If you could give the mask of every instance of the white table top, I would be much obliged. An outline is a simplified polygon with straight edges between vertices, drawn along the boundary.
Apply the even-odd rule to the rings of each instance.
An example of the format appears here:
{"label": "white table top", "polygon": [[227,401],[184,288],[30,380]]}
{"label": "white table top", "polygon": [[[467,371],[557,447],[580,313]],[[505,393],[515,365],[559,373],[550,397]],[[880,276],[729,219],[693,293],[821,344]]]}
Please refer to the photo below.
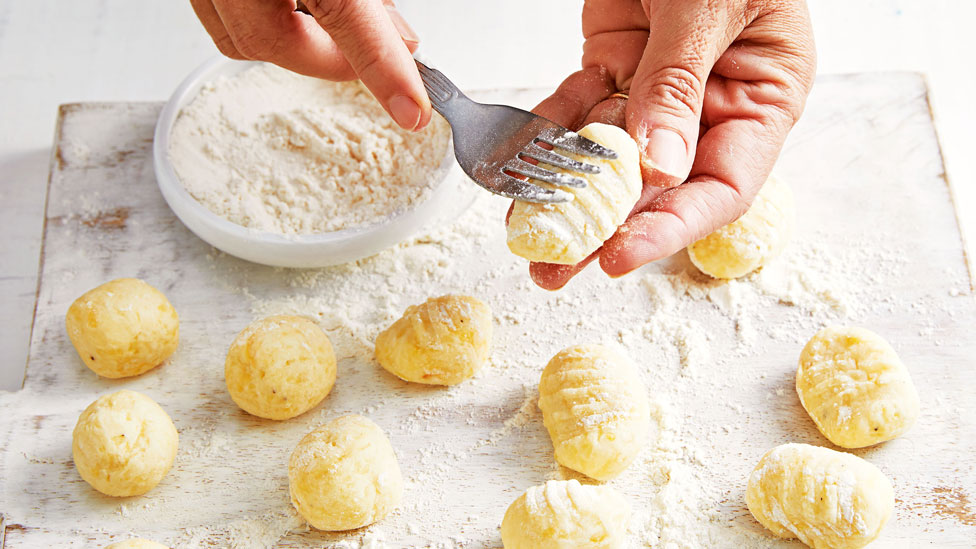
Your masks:
{"label": "white table top", "polygon": [[[57,106],[63,102],[164,100],[189,71],[216,51],[186,1],[130,2],[119,0],[94,1],[68,3],[0,2],[0,105],[4,105],[0,121],[0,242],[0,303],[4,311],[0,327],[0,389],[14,390],[20,386],[25,363],[36,282],[47,172]],[[976,243],[976,156],[970,151],[976,125],[976,109],[971,98],[976,81],[966,54],[976,52],[976,35],[969,26],[976,17],[976,5],[969,0],[874,0],[853,4],[847,0],[816,0],[811,7],[817,39],[820,74],[900,69],[926,73],[950,181],[953,185],[965,240]],[[454,2],[447,0],[400,0],[401,9],[423,39],[423,50],[463,87],[554,86],[577,67],[580,49],[579,0],[498,1],[490,3]],[[533,44],[545,44],[552,59],[535,67],[514,62]]]}

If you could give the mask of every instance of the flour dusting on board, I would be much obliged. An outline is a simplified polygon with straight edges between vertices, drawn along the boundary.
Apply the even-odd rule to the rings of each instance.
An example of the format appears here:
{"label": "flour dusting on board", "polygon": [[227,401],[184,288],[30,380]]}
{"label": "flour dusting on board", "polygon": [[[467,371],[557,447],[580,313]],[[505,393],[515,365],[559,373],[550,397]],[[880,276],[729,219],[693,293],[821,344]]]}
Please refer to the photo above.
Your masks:
{"label": "flour dusting on board", "polygon": [[445,158],[449,136],[448,124],[436,113],[429,127],[416,134],[399,128],[359,82],[335,83],[299,75],[265,63],[229,77],[221,77],[205,86],[191,103],[183,109],[172,130],[169,155],[175,170],[187,191],[212,212],[239,225],[263,231],[291,235],[320,233],[366,225],[423,201],[435,185],[436,171]]}
{"label": "flour dusting on board", "polygon": [[[559,349],[585,341],[619,345],[638,362],[652,402],[654,435],[634,464],[610,484],[628,496],[635,510],[630,525],[632,547],[688,548],[714,546],[732,540],[741,548],[779,545],[743,516],[742,490],[751,463],[744,458],[740,475],[719,466],[727,451],[718,441],[739,435],[741,418],[752,404],[731,401],[724,387],[770,381],[763,373],[758,379],[736,372],[732,365],[762,352],[772,339],[800,343],[824,323],[846,319],[884,303],[860,282],[852,258],[829,254],[816,244],[800,241],[765,269],[739,280],[717,281],[699,273],[683,254],[619,280],[609,280],[593,266],[558,293],[535,289],[521,260],[505,255],[502,226],[505,201],[485,196],[452,227],[433,230],[378,255],[347,265],[316,270],[274,270],[278,284],[287,288],[274,296],[258,298],[246,294],[255,318],[278,313],[302,314],[318,320],[334,343],[339,361],[337,389],[355,396],[339,403],[332,394],[312,424],[323,423],[342,413],[359,413],[378,419],[397,450],[406,485],[402,507],[380,524],[351,534],[316,534],[325,547],[499,547],[497,528],[506,506],[524,489],[553,477],[593,482],[556,464],[537,404],[537,382],[543,366]],[[372,341],[409,306],[445,293],[469,293],[490,303],[497,326],[491,362],[470,381],[449,388],[418,388],[391,378],[374,362]],[[471,463],[493,463],[500,459],[518,462],[519,474],[501,476],[497,494],[485,494]],[[872,246],[878,279],[893,275],[901,261],[896,253]],[[718,437],[693,418],[705,409],[728,411]],[[342,381],[347,375],[370,376],[379,387],[354,387]],[[409,453],[397,441],[425,439]],[[792,395],[777,388],[771,395],[785,399]],[[795,357],[785,357],[788,372],[795,368]],[[478,486],[479,494],[463,495],[468,486]],[[610,292],[620,293],[620,302],[604,298]],[[469,504],[466,510],[454,508],[459,498]],[[280,531],[283,540],[295,539],[288,529]]]}

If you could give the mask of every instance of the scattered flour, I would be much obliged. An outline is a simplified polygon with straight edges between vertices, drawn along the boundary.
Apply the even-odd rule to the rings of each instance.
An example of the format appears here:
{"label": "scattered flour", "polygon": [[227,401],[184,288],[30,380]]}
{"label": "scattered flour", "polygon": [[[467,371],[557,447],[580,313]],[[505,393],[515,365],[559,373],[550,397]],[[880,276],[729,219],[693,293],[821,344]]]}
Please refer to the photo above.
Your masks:
{"label": "scattered flour", "polygon": [[[589,341],[621,344],[639,362],[655,409],[652,441],[630,469],[610,483],[632,500],[631,546],[676,549],[736,545],[742,549],[777,546],[744,510],[742,491],[752,462],[742,458],[740,472],[727,471],[728,448],[750,444],[740,423],[753,409],[734,399],[754,385],[777,381],[752,363],[772,346],[796,346],[822,325],[886,308],[884,293],[874,289],[896,273],[902,261],[894,250],[859,245],[832,255],[818,245],[800,241],[760,271],[738,280],[718,281],[698,272],[683,254],[620,280],[610,280],[591,267],[560,292],[544,292],[527,280],[524,263],[508,255],[499,222],[507,203],[486,195],[453,226],[430,231],[392,249],[348,265],[315,270],[273,270],[276,286],[288,289],[260,299],[243,292],[255,317],[285,312],[318,318],[342,358],[337,389],[357,393],[347,406],[334,401],[319,413],[319,423],[343,412],[367,413],[387,429],[397,451],[407,486],[403,506],[382,524],[384,536],[370,528],[351,536],[328,537],[334,548],[405,547],[444,548],[498,546],[497,528],[506,505],[528,486],[553,478],[586,478],[556,465],[537,405],[537,378],[551,355],[567,345]],[[491,362],[472,382],[435,390],[412,387],[384,374],[373,359],[373,339],[409,305],[448,292],[469,293],[490,302],[497,327]],[[478,478],[479,463],[492,468],[502,494],[484,494],[489,484]],[[864,274],[860,248],[870,248],[875,272]],[[768,393],[787,401],[793,393],[775,384]],[[451,501],[450,517],[430,524],[428,517],[444,515],[444,501]],[[795,356],[785,357],[785,375],[795,368]],[[619,292],[621,301],[603,299],[607,292]],[[344,368],[354,369],[355,380],[344,379]],[[370,388],[376,382],[396,385]]]}
{"label": "scattered flour", "polygon": [[319,233],[365,225],[422,201],[429,195],[447,150],[449,127],[438,115],[427,129],[416,134],[399,129],[359,82],[335,83],[295,74],[267,63],[209,83],[181,113],[173,127],[169,158],[188,193],[212,212],[237,224],[262,231],[291,235]]}
{"label": "scattered flour", "polygon": [[[615,281],[592,266],[559,292],[545,292],[528,281],[525,264],[507,251],[501,222],[508,202],[485,195],[452,226],[431,230],[380,254],[347,265],[311,270],[253,268],[217,253],[210,260],[216,286],[239,294],[242,307],[226,330],[227,343],[252,318],[278,313],[302,314],[316,319],[333,341],[339,361],[337,385],[323,406],[291,421],[271,423],[234,416],[219,376],[201,391],[214,395],[212,420],[181,426],[180,470],[208,464],[205,474],[239,489],[240,508],[201,523],[192,507],[176,499],[153,498],[154,508],[112,507],[125,524],[187,524],[180,538],[159,540],[180,547],[235,547],[312,546],[338,549],[499,547],[498,527],[506,506],[528,487],[551,478],[589,480],[556,464],[537,404],[539,375],[551,356],[566,346],[585,342],[620,344],[638,364],[653,407],[653,436],[633,465],[610,483],[631,501],[630,546],[674,549],[735,546],[739,549],[791,546],[771,538],[749,515],[743,500],[746,478],[759,456],[784,437],[804,436],[793,424],[782,425],[797,405],[791,378],[801,343],[824,324],[882,317],[897,306],[924,317],[931,302],[899,303],[885,293],[904,261],[896,248],[854,243],[829,254],[817,244],[800,240],[761,271],[735,281],[716,281],[699,273],[682,254]],[[285,474],[288,453],[305,432],[345,412],[364,414],[378,423],[392,440],[405,479],[404,504],[381,523],[349,533],[311,531],[289,507]],[[496,323],[491,363],[468,382],[445,388],[420,387],[397,380],[374,363],[373,340],[410,305],[448,292],[469,293],[490,303]],[[234,468],[220,469],[222,461],[250,454],[247,483]],[[219,365],[225,351],[213,340],[213,364]],[[920,328],[937,334],[939,326],[923,324]]]}

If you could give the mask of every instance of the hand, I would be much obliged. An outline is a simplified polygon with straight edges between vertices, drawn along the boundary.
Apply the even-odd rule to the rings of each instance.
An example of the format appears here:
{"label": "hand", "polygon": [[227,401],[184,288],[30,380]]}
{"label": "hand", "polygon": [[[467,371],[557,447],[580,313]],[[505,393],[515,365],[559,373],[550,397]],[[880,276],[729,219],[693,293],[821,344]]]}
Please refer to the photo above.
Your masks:
{"label": "hand", "polygon": [[230,58],[268,61],[301,74],[335,81],[360,79],[399,125],[407,130],[418,130],[430,123],[431,106],[411,54],[418,45],[416,36],[390,0],[307,0],[303,3],[309,14],[299,12],[297,0],[190,0],[194,10],[220,51]]}
{"label": "hand", "polygon": [[582,16],[584,42],[582,70],[568,77],[553,94],[533,110],[573,130],[595,121],[623,126],[639,144],[644,182],[643,193],[628,219],[598,251],[576,266],[534,263],[529,266],[532,278],[541,288],[558,289],[595,259],[609,276],[621,276],[647,263],[667,257],[742,215],[771,171],[787,135],[801,113],[815,74],[815,51],[806,3],[800,0],[586,0]]}

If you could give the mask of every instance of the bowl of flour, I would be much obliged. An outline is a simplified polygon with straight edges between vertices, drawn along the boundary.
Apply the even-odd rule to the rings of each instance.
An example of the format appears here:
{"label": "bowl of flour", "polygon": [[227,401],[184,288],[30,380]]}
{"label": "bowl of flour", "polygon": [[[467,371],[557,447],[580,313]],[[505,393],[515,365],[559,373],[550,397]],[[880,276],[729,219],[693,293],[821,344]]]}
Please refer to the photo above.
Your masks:
{"label": "bowl of flour", "polygon": [[403,240],[426,225],[455,216],[472,201],[453,157],[450,128],[438,114],[422,132],[400,130],[360,82],[336,83],[298,75],[270,64],[217,58],[201,66],[180,85],[161,112],[155,131],[153,158],[159,188],[173,212],[198,237],[226,253],[260,264],[288,267],[318,267],[344,263],[370,256]]}

